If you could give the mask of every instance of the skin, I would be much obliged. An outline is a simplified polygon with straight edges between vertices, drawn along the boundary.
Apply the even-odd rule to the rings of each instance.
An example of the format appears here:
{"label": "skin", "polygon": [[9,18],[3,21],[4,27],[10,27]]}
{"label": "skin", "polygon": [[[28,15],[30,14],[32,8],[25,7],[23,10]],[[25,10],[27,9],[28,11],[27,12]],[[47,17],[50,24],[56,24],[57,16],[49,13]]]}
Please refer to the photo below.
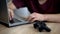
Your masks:
{"label": "skin", "polygon": [[8,8],[9,14],[9,18],[11,21],[14,16],[14,11],[12,10],[16,9],[16,8],[12,2],[9,2],[8,5],[9,10]]}
{"label": "skin", "polygon": [[36,20],[43,21],[55,22],[57,23],[58,22],[59,24],[60,20],[60,14],[43,14],[37,13],[33,13],[29,16],[28,21],[33,22]]}
{"label": "skin", "polygon": [[[60,22],[60,14],[40,14],[40,13],[36,13],[35,12],[31,14],[27,19],[28,21],[30,21],[30,22],[34,22],[35,20],[44,21],[46,20],[46,21],[55,22],[57,23],[57,22]],[[43,5],[47,0],[38,0],[41,5]],[[13,15],[14,13],[12,11],[10,11],[10,14],[9,14],[10,16],[9,17],[11,18],[12,15],[12,18],[13,18]],[[12,8],[10,6],[11,10],[14,10],[15,9],[15,7]],[[14,6],[12,2],[11,6]],[[11,14],[11,15],[10,15]]]}

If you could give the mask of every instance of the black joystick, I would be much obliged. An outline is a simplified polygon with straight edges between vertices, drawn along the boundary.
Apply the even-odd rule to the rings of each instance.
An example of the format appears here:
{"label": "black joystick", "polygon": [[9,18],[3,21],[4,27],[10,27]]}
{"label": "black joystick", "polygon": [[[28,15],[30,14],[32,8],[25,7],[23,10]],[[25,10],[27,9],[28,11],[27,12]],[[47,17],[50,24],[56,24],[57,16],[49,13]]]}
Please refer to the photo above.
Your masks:
{"label": "black joystick", "polygon": [[44,30],[48,32],[50,32],[52,30],[49,28],[48,27],[45,23],[44,21],[40,21],[36,20],[36,22],[35,20],[33,25],[35,29],[37,29],[41,32]]}

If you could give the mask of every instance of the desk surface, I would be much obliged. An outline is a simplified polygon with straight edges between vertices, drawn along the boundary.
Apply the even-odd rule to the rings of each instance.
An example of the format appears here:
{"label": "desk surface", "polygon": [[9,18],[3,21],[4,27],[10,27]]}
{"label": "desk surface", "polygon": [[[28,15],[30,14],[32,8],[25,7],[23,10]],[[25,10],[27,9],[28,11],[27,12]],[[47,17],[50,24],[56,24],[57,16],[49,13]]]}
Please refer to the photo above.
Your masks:
{"label": "desk surface", "polygon": [[60,23],[47,23],[48,27],[49,27],[53,30],[50,32],[40,32],[37,30],[33,28],[33,24],[29,24],[20,26],[12,27],[13,28],[8,28],[2,25],[0,25],[0,34],[60,34]]}

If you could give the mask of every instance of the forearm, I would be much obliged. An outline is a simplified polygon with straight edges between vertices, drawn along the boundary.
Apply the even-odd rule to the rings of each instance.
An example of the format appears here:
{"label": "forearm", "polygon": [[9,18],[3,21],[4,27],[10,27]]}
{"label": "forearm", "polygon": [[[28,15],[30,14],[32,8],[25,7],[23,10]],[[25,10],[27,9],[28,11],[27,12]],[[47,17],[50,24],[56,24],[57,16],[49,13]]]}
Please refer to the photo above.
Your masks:
{"label": "forearm", "polygon": [[15,5],[11,2],[9,2],[8,5],[8,9],[15,10],[16,9]]}
{"label": "forearm", "polygon": [[8,10],[9,14],[8,12],[9,16],[9,18],[11,21],[14,16],[14,11],[16,8],[12,2],[9,2],[8,5]]}
{"label": "forearm", "polygon": [[60,22],[60,14],[45,14],[46,18],[47,21],[56,22]]}

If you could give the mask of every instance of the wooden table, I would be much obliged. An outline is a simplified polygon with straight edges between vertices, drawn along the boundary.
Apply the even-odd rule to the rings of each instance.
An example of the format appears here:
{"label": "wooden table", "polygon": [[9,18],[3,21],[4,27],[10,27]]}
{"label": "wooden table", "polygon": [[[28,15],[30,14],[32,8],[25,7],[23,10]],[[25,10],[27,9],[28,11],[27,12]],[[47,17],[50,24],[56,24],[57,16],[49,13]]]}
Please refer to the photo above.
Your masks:
{"label": "wooden table", "polygon": [[60,23],[47,23],[47,26],[50,27],[52,31],[50,32],[40,32],[36,29],[33,28],[33,24],[29,24],[20,26],[12,27],[13,28],[8,28],[2,25],[1,24],[0,30],[0,34],[60,34]]}

